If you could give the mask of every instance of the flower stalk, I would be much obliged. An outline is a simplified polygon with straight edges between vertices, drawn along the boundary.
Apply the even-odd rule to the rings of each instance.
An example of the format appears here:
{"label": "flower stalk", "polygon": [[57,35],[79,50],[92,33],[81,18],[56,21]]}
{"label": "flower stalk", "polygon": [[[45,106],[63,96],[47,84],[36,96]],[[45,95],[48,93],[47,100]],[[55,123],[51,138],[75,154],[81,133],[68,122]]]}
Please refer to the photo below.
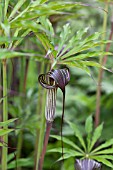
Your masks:
{"label": "flower stalk", "polygon": [[[8,119],[8,109],[7,94],[7,63],[5,62],[7,62],[5,58],[2,62],[3,64],[3,98],[4,96],[3,103],[3,121],[7,121]],[[8,148],[7,147],[3,147],[2,150],[2,170],[7,170],[7,160]],[[4,143],[8,143],[8,134],[7,134],[3,136],[3,141]],[[3,129],[7,129],[7,125],[3,127],[5,128]]]}
{"label": "flower stalk", "polygon": [[39,164],[39,170],[42,170],[43,163],[46,151],[46,149],[48,144],[49,136],[52,125],[53,119],[54,121],[54,117],[56,106],[56,94],[57,90],[56,88],[54,89],[47,89],[47,98],[45,115],[46,119],[46,131],[44,141],[43,149],[40,157]]}
{"label": "flower stalk", "polygon": [[[54,70],[51,71],[46,74],[41,74],[39,77],[39,81],[42,86],[43,87],[47,89],[47,93],[46,106],[45,112],[46,124],[46,131],[45,135],[43,148],[42,151],[39,162],[38,170],[42,170],[43,166],[44,159],[48,142],[49,138],[50,131],[52,126],[52,123],[54,120],[56,105],[56,99],[57,89],[58,87],[62,90],[63,94],[63,105],[62,122],[63,122],[64,111],[65,99],[65,87],[68,83],[70,79],[70,76],[69,71],[66,67],[66,69],[62,69]],[[61,129],[61,139],[62,137],[62,127]],[[63,149],[62,151],[62,156],[63,154]]]}
{"label": "flower stalk", "polygon": [[[96,128],[99,124],[100,120],[100,106],[101,92],[101,88],[102,74],[102,69],[100,68],[98,76],[98,85],[96,93],[96,105],[95,120],[95,126]],[[103,25],[103,29],[104,35],[103,33],[102,40],[104,40],[105,39],[107,23],[107,18],[108,14],[106,13],[104,13]],[[106,2],[105,6],[105,10],[108,11],[108,2]],[[104,51],[104,47],[106,46],[102,45],[101,48],[102,51]],[[102,64],[102,56],[100,59],[100,64]]]}
{"label": "flower stalk", "polygon": [[[100,108],[101,92],[101,85],[104,71],[103,68],[100,68],[98,76],[98,86],[96,94],[96,106],[95,121],[95,126],[96,128],[99,124],[100,120]],[[112,12],[111,23],[111,28],[110,32],[109,39],[111,41],[113,36],[113,14]],[[103,32],[104,32],[106,32],[107,20],[107,15],[109,14],[105,14],[104,17],[103,28]],[[109,56],[106,55],[100,59],[100,64],[104,66],[105,65],[107,61],[107,57]],[[111,42],[109,42],[108,42],[106,46],[106,52],[110,52],[109,51],[111,45]],[[106,11],[108,10],[108,6],[109,6],[108,2],[106,2],[106,8],[105,6]],[[105,37],[105,33],[103,34],[103,38],[102,38],[104,41]],[[104,51],[104,47],[102,44],[102,51]]]}

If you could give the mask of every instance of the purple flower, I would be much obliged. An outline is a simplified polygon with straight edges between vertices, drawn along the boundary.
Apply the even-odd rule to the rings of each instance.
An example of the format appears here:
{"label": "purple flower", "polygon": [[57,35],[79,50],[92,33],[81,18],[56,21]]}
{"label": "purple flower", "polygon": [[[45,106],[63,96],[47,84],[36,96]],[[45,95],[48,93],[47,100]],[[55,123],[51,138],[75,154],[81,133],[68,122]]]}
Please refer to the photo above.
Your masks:
{"label": "purple flower", "polygon": [[80,160],[77,159],[75,165],[76,170],[100,170],[101,168],[101,164],[95,161],[90,159],[86,159]]}
{"label": "purple flower", "polygon": [[52,122],[54,119],[55,112],[56,106],[56,98],[57,90],[58,86],[62,91],[64,95],[65,91],[65,87],[68,83],[70,79],[69,69],[65,68],[63,69],[52,70],[45,74],[41,74],[39,77],[39,81],[42,86],[43,87],[47,89],[47,93],[46,108],[45,115],[46,119],[48,122]]}

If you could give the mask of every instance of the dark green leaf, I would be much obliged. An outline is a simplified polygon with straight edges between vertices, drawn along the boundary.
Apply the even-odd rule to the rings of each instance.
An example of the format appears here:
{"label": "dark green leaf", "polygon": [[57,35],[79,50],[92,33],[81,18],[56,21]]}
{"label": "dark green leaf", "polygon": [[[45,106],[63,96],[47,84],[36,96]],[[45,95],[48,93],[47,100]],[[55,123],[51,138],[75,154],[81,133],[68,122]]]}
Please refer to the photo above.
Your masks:
{"label": "dark green leaf", "polygon": [[1,127],[8,125],[18,119],[19,118],[15,118],[8,120],[4,122],[0,122],[0,126],[3,126]]}
{"label": "dark green leaf", "polygon": [[92,149],[94,145],[100,137],[103,129],[103,124],[99,125],[95,130],[92,138],[90,149],[91,150]]}
{"label": "dark green leaf", "polygon": [[70,126],[73,130],[75,134],[75,135],[79,140],[84,149],[86,150],[86,146],[83,138],[81,133],[76,125],[70,122],[68,122]]}
{"label": "dark green leaf", "polygon": [[3,136],[13,131],[15,129],[0,129],[0,136]]}
{"label": "dark green leaf", "polygon": [[100,157],[94,156],[96,157],[91,157],[93,158],[99,162],[100,162],[109,167],[113,168],[113,164],[109,161],[102,157]]}
{"label": "dark green leaf", "polygon": [[[62,139],[64,143],[65,143],[73,147],[74,149],[79,151],[83,153],[83,151],[73,142],[67,138],[66,137],[62,137],[64,138]],[[57,139],[57,140],[61,140],[61,136],[53,135],[51,135],[51,137]]]}
{"label": "dark green leaf", "polygon": [[107,141],[103,144],[102,144],[92,151],[92,153],[94,153],[100,150],[108,147],[112,145],[113,145],[113,139],[111,139]]}

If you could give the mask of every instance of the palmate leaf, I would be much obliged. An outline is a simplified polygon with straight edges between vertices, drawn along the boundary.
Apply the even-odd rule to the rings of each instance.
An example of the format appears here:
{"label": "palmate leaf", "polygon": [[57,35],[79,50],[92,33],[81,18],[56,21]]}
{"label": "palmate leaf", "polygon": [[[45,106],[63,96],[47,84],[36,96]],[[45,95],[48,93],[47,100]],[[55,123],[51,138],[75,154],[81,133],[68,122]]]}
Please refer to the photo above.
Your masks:
{"label": "palmate leaf", "polygon": [[27,53],[17,52],[18,51],[13,51],[6,49],[0,49],[0,60],[5,59],[16,57],[23,56],[27,56]]}
{"label": "palmate leaf", "polygon": [[103,122],[102,124],[98,126],[95,130],[93,134],[91,143],[90,147],[90,151],[92,149],[94,145],[100,137],[103,129]]}
{"label": "palmate leaf", "polygon": [[88,52],[84,54],[79,54],[75,56],[71,56],[65,59],[65,61],[76,61],[85,59],[95,57],[101,57],[107,55],[113,55],[113,54],[109,52],[105,52],[101,51],[103,52],[99,51],[97,52],[95,51],[91,52]]}
{"label": "palmate leaf", "polygon": [[20,40],[22,38],[16,37],[11,37],[9,38],[4,36],[2,37],[1,35],[0,39],[0,43],[2,46],[3,43],[7,43],[7,44],[13,41]]}
{"label": "palmate leaf", "polygon": [[[64,155],[63,153],[63,157],[60,157],[56,162],[66,159],[69,159],[71,157],[75,157],[73,158],[78,157],[83,157],[83,154],[79,152],[71,150],[72,149],[64,148],[63,151]],[[46,151],[49,152],[57,152],[62,153],[62,148],[55,148],[57,149],[53,149]]]}
{"label": "palmate leaf", "polygon": [[5,1],[4,12],[5,18],[6,16],[9,3],[10,0],[6,0],[8,1]]}
{"label": "palmate leaf", "polygon": [[[16,160],[17,162],[18,167],[29,167],[30,168],[31,167],[32,169],[33,165],[33,159],[31,158],[21,158]],[[6,169],[15,169],[16,168],[16,164],[14,159],[13,161],[12,161],[8,164],[8,168]]]}
{"label": "palmate leaf", "polygon": [[3,147],[4,146],[2,142],[0,140],[0,147]]}
{"label": "palmate leaf", "polygon": [[3,30],[6,37],[10,37],[10,25],[7,19],[6,18],[4,23],[1,22],[0,25],[2,29]]}
{"label": "palmate leaf", "polygon": [[[113,164],[109,161],[112,161],[113,159],[113,149],[112,147],[113,143],[113,139],[111,139],[103,144],[97,147],[96,149],[92,150],[92,149],[94,145],[97,141],[101,135],[102,130],[103,128],[103,124],[99,125],[94,131],[91,142],[91,145],[89,141],[87,151],[84,147],[85,142],[84,144],[83,138],[79,130],[76,126],[76,125],[70,122],[68,122],[72,129],[74,130],[75,134],[80,142],[85,151],[82,152],[78,150],[77,151],[76,144],[73,145],[73,141],[72,143],[69,139],[65,138],[63,138],[63,142],[71,146],[75,149],[75,152],[73,152],[73,149],[71,149],[65,148],[64,155],[65,158],[64,159],[68,159],[71,157],[74,157],[87,158],[87,156],[91,159],[95,160],[102,163],[107,166],[113,168]],[[91,135],[93,128],[93,123],[92,118],[93,117],[89,116],[86,121],[85,124],[85,130],[87,134],[87,135]],[[49,151],[53,152],[57,152],[62,153],[62,148],[56,148]],[[61,140],[61,137],[59,136],[51,135],[58,140]],[[63,158],[64,157],[60,157],[57,161],[59,161],[63,160]]]}
{"label": "palmate leaf", "polygon": [[82,61],[80,62],[87,66],[92,66],[96,67],[101,68],[108,71],[113,73],[112,70],[108,69],[102,65],[96,62],[92,61]]}
{"label": "palmate leaf", "polygon": [[35,58],[39,61],[43,61],[47,60],[43,57],[37,54],[29,53],[20,52],[8,50],[9,49],[0,49],[0,60],[4,59],[8,59],[16,57],[25,56],[27,56]]}
{"label": "palmate leaf", "polygon": [[[71,146],[76,150],[82,153],[83,153],[82,149],[80,148],[73,142],[67,138],[65,137],[62,138],[62,139],[64,143],[65,143]],[[61,140],[61,136],[53,135],[49,136],[58,140]]]}
{"label": "palmate leaf", "polygon": [[108,159],[109,160],[113,160],[113,155],[99,155],[101,156],[95,155],[97,156],[91,156],[91,158],[95,159],[95,157],[100,158]]}
{"label": "palmate leaf", "polygon": [[65,153],[62,158],[61,156],[56,162],[57,162],[67,159],[74,157],[74,158],[77,157],[77,158],[82,156],[78,154],[69,153],[67,154]]}
{"label": "palmate leaf", "polygon": [[78,4],[70,3],[62,2],[64,3],[60,2],[61,3],[57,2],[56,3],[52,3],[44,4],[41,5],[40,3],[38,6],[38,3],[35,7],[31,2],[26,9],[19,14],[12,20],[9,22],[13,23],[15,21],[29,20],[37,18],[41,16],[45,16],[43,15],[47,16],[51,14],[62,13],[63,13],[62,10],[67,8],[71,8],[77,5],[80,5]]}
{"label": "palmate leaf", "polygon": [[49,0],[35,0],[37,1],[32,1],[30,4],[30,8],[33,8],[38,6],[36,5],[42,4],[48,1]]}
{"label": "palmate leaf", "polygon": [[62,158],[61,156],[56,162],[62,161],[63,160],[68,159],[72,157],[75,157],[75,155],[74,155],[70,153],[71,154],[64,154]]}
{"label": "palmate leaf", "polygon": [[52,25],[52,24],[47,17],[43,16],[44,17],[40,17],[38,21],[40,24],[41,22],[41,24],[46,31],[45,32],[47,36],[48,37],[50,42],[54,45],[54,36],[55,34],[54,29]]}
{"label": "palmate leaf", "polygon": [[54,49],[54,47],[50,42],[50,41],[46,35],[46,34],[39,33],[35,33],[37,37],[41,42],[47,52],[50,48],[53,52]]}
{"label": "palmate leaf", "polygon": [[13,131],[15,129],[0,129],[0,136],[3,136]]}
{"label": "palmate leaf", "polygon": [[[86,35],[87,31],[89,28],[90,27],[88,27],[83,30],[81,30],[77,31],[77,32],[76,36],[72,36],[72,37],[73,38],[69,39],[68,31],[70,34],[70,26],[68,25],[67,29],[66,27],[67,31],[66,29],[67,36],[66,40],[67,40],[67,37],[69,41],[68,42],[67,44],[66,41],[63,42],[66,42],[64,44],[66,44],[64,48],[63,46],[63,48],[59,55],[60,56],[58,57],[63,59],[64,54],[68,52],[66,51],[69,51],[73,46],[74,44],[76,47],[76,43],[79,43],[81,41],[82,37]],[[62,39],[60,39],[59,44],[62,43]],[[63,33],[61,34],[64,34],[64,30],[62,31]]]}
{"label": "palmate leaf", "polygon": [[93,41],[98,39],[99,37],[102,33],[98,32],[94,32],[96,33],[90,35],[86,38],[85,38],[84,42],[87,43],[93,40]]}
{"label": "palmate leaf", "polygon": [[[68,38],[68,44],[65,40],[65,46],[61,53],[60,52],[59,58],[64,59],[62,60],[67,59],[69,60],[72,56],[73,58],[73,55],[77,54],[82,55],[78,53],[80,53],[84,51],[88,50],[97,46],[101,46],[99,45],[107,43],[110,41],[100,40],[99,39],[99,38],[102,33],[98,32],[93,33],[95,34],[88,35],[86,34],[88,29],[89,28],[86,28],[83,30],[78,31],[76,35],[74,37],[70,38],[69,34],[66,34],[68,32],[70,32],[70,27],[67,27],[67,29],[66,33],[64,31],[63,29],[62,33],[64,38],[65,36],[65,35],[66,35],[66,36],[66,41]],[[95,54],[91,53],[91,54],[93,58],[93,55],[99,55],[99,52],[96,54],[96,51]],[[62,42],[60,39],[59,44],[63,43]],[[86,56],[79,56],[81,57],[86,58]],[[103,52],[100,52],[100,56],[101,54]],[[90,58],[90,55],[89,56]]]}
{"label": "palmate leaf", "polygon": [[[63,148],[63,152],[65,155],[65,153],[74,155],[78,156],[82,156],[83,154],[77,151],[67,148]],[[62,148],[54,148],[56,149],[51,149],[46,152],[55,152],[62,153]]]}
{"label": "palmate leaf", "polygon": [[21,7],[26,1],[27,0],[19,0],[13,9],[9,17],[9,21],[13,16],[14,18],[14,16]]}
{"label": "palmate leaf", "polygon": [[101,156],[92,156],[92,159],[98,160],[97,161],[102,163],[107,166],[113,168],[113,164],[109,161],[103,157]]}
{"label": "palmate leaf", "polygon": [[68,122],[68,123],[73,130],[75,134],[75,135],[78,139],[80,142],[80,143],[86,152],[86,146],[83,138],[81,133],[76,125],[70,122]]}
{"label": "palmate leaf", "polygon": [[93,154],[98,155],[109,154],[113,154],[113,148],[108,148],[110,149],[106,149],[99,151],[98,151]]}
{"label": "palmate leaf", "polygon": [[46,30],[41,26],[43,25],[36,23],[38,22],[32,21],[27,21],[29,20],[25,21],[27,20],[23,20],[21,21],[15,22],[11,24],[9,25],[11,25],[11,29],[21,28],[23,29],[21,30],[30,29],[34,32],[38,32],[41,31],[45,32]]}
{"label": "palmate leaf", "polygon": [[[35,33],[37,37],[40,41],[44,47],[47,52],[46,56],[47,56],[48,59],[48,55],[50,59],[54,60],[54,56],[58,55],[57,54],[57,51],[55,50],[53,45],[49,39],[46,34],[36,33]],[[55,62],[55,64],[56,64],[56,63]]]}
{"label": "palmate leaf", "polygon": [[107,141],[103,144],[102,144],[92,151],[92,153],[95,153],[100,150],[108,147],[113,145],[113,139],[111,139]]}
{"label": "palmate leaf", "polygon": [[85,130],[87,134],[90,134],[92,132],[93,128],[93,121],[92,116],[90,116],[86,119],[85,126]]}
{"label": "palmate leaf", "polygon": [[[31,29],[26,29],[28,30],[25,30],[23,34],[20,36],[22,37],[18,39],[18,40],[11,44],[10,45],[9,50],[13,45],[13,49],[15,49],[23,40],[26,36],[30,33]],[[19,32],[21,29],[21,28],[17,29],[16,30],[16,31],[14,35],[15,36],[17,37]]]}
{"label": "palmate leaf", "polygon": [[63,30],[60,35],[60,41],[58,47],[58,54],[59,54],[61,50],[62,50],[64,45],[68,39],[69,37],[69,35],[71,32],[69,23],[67,23],[67,24],[63,26]]}
{"label": "palmate leaf", "polygon": [[74,48],[72,45],[72,49],[70,49],[68,50],[70,51],[65,54],[61,56],[61,59],[66,59],[73,55],[80,53],[84,51],[89,50],[93,48],[101,45],[104,44],[108,43],[110,41],[100,41],[94,42],[93,40],[89,42],[84,44],[84,41],[81,40],[82,43],[80,45],[77,41],[75,45],[75,43],[72,44],[74,44]]}
{"label": "palmate leaf", "polygon": [[112,72],[112,70],[108,69],[100,64],[96,62],[92,61],[86,61],[82,60],[84,61],[80,60],[82,61],[70,61],[64,62],[66,61],[59,62],[59,64],[64,64],[70,66],[79,68],[87,72],[88,75],[92,77],[91,74],[89,67],[92,66],[90,67],[94,66],[92,67],[103,68],[105,70],[110,71],[108,72]]}
{"label": "palmate leaf", "polygon": [[40,8],[42,9],[38,8],[38,10],[32,11],[27,11],[21,18],[17,16],[17,18],[16,16],[17,20],[13,19],[14,20],[10,22],[13,23],[16,21],[19,22],[19,21],[23,21],[24,20],[25,21],[26,19],[26,21],[38,19],[39,17],[52,15],[55,14],[64,14],[64,12],[57,11],[53,10],[49,10],[48,8]]}
{"label": "palmate leaf", "polygon": [[89,27],[84,28],[86,29],[81,29],[77,31],[77,33],[75,37],[75,40],[80,40],[84,37],[85,37],[89,29]]}
{"label": "palmate leaf", "polygon": [[[69,50],[69,52],[64,55],[62,55],[64,52],[64,50],[63,51],[61,54],[61,57],[63,59],[68,57],[69,56],[73,55],[78,52],[80,52],[78,50],[82,48],[84,44],[85,44],[90,41],[88,40],[91,39],[91,38],[87,39],[89,38],[84,39],[84,37],[87,32],[89,28],[85,28],[84,30],[79,30],[74,38],[72,37],[69,41],[69,42],[64,49],[65,49],[66,48],[65,52],[67,50]],[[93,36],[95,37],[95,34],[92,34],[94,35],[90,35]],[[93,41],[93,37],[92,36],[92,41]],[[69,40],[69,36],[67,36],[68,38]],[[69,45],[71,42],[71,46]],[[70,29],[70,27],[67,28]],[[99,33],[98,33],[99,35],[101,34]]]}
{"label": "palmate leaf", "polygon": [[90,70],[83,62],[79,61],[75,61],[67,62],[63,61],[58,63],[61,64],[67,65],[72,67],[76,67],[81,69],[86,72],[90,77],[91,75]]}
{"label": "palmate leaf", "polygon": [[[7,162],[10,162],[14,157],[14,152],[13,152],[9,154],[8,153],[8,157]],[[16,152],[15,153],[16,155]]]}
{"label": "palmate leaf", "polygon": [[8,120],[4,122],[0,122],[0,127],[4,127],[4,126],[8,125],[18,119],[19,118],[15,118]]}
{"label": "palmate leaf", "polygon": [[92,116],[90,116],[86,119],[85,126],[85,130],[87,134],[87,146],[89,152],[89,148],[91,141],[91,133],[93,129],[93,123]]}

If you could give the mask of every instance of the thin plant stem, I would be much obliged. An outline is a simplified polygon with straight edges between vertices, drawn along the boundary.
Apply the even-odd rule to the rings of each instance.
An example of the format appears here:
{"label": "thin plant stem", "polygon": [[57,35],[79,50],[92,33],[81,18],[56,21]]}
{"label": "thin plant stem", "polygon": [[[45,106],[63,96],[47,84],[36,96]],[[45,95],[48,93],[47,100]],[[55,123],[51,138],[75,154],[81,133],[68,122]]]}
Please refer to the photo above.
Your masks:
{"label": "thin plant stem", "polygon": [[[35,146],[35,163],[34,170],[38,170],[38,165],[40,157],[41,152],[42,150],[44,137],[45,127],[45,114],[44,110],[45,112],[45,107],[42,107],[45,106],[46,97],[46,93],[45,89],[42,93],[42,89],[40,85],[39,87],[38,94],[38,108],[37,106],[38,118],[40,113],[40,123],[41,121],[40,125],[40,129],[37,129],[36,143]],[[39,72],[43,73],[44,71],[44,64],[43,62],[41,66],[41,71]],[[42,104],[43,102],[43,105]]]}
{"label": "thin plant stem", "polygon": [[[42,107],[43,97],[41,87],[39,84],[38,89],[38,95],[37,110],[38,115],[40,122],[41,120],[41,113]],[[39,136],[40,132],[40,128],[39,127],[36,131],[36,137],[35,148],[35,152],[34,157],[35,155],[34,159],[35,163],[34,168],[35,170],[38,166],[37,163],[39,148],[39,138],[40,134]],[[41,70],[38,72],[44,72],[44,63],[42,63],[41,66]]]}
{"label": "thin plant stem", "polygon": [[[38,170],[38,165],[40,157],[41,151],[42,151],[43,143],[45,128],[45,111],[44,113],[45,109],[43,106],[42,110],[41,119],[41,123],[40,127],[41,127],[39,131],[39,135],[37,136],[38,138],[39,139],[37,145],[38,143],[37,151],[36,152],[36,156],[35,169],[33,170]],[[45,106],[46,93],[45,89],[43,95],[43,101]]]}
{"label": "thin plant stem", "polygon": [[[112,11],[111,24],[111,28],[110,32],[109,39],[111,41],[113,36],[113,13]],[[105,55],[102,61],[102,65],[105,65],[107,61],[107,57],[109,56]],[[106,52],[109,52],[110,47],[111,43],[112,42],[109,42],[108,42],[106,46]],[[102,73],[103,75],[103,71],[104,71],[102,68]]]}
{"label": "thin plant stem", "polygon": [[24,93],[26,92],[26,88],[27,78],[29,65],[29,59],[26,59],[25,71],[24,82],[24,91],[23,89]]}
{"label": "thin plant stem", "polygon": [[44,159],[46,151],[46,150],[48,143],[50,133],[52,125],[52,122],[46,122],[46,131],[44,140],[44,144],[41,156],[40,157],[38,170],[42,170],[43,166]]}
{"label": "thin plant stem", "polygon": [[63,95],[63,102],[62,113],[61,126],[61,140],[62,154],[62,159],[63,157],[63,129],[62,128],[63,124],[64,116],[65,102],[65,90],[64,88]]}
{"label": "thin plant stem", "polygon": [[[100,121],[100,105],[101,93],[101,89],[102,75],[102,69],[100,68],[98,76],[98,84],[96,94],[96,106],[95,121],[95,127],[97,127]],[[104,31],[102,39],[104,40],[105,38],[106,33],[105,35],[107,24],[107,18],[108,14],[106,12],[104,13],[103,28],[103,33]],[[109,11],[108,10],[108,3],[106,0],[105,11]],[[101,48],[102,51],[104,51],[104,45],[102,45]],[[102,63],[103,57],[101,57],[100,62],[101,65]]]}
{"label": "thin plant stem", "polygon": [[[0,101],[0,121],[1,123],[2,120],[2,106]],[[0,84],[2,81],[2,70],[1,66],[2,66],[0,61]],[[2,154],[1,156],[2,152],[2,147],[0,147],[0,163],[1,165],[1,160]],[[0,100],[2,99],[2,91],[0,89]],[[0,140],[2,140],[2,137],[0,137]],[[1,83],[0,86],[2,86]],[[1,127],[0,126],[0,128],[1,128]]]}
{"label": "thin plant stem", "polygon": [[5,0],[2,0],[2,22],[4,22],[4,12],[5,4]]}
{"label": "thin plant stem", "polygon": [[[21,89],[19,89],[22,93],[24,90],[24,58],[21,58],[20,62],[21,64],[20,78],[20,83],[19,86],[20,84],[19,88]],[[21,156],[22,147],[23,141],[23,131],[22,129],[19,133],[18,137],[17,150],[18,150],[17,154],[17,158],[18,160]],[[20,99],[21,108],[23,105],[23,99]],[[21,170],[21,167],[18,167],[18,170]]]}
{"label": "thin plant stem", "polygon": [[[7,93],[7,64],[5,58],[3,61],[3,98],[4,96],[3,105],[3,121],[7,121],[8,119],[8,108]],[[3,147],[2,152],[2,170],[7,170],[7,160],[8,148],[7,147]],[[3,136],[3,139],[4,143],[8,143],[8,134],[7,134]],[[7,129],[7,126],[4,126],[4,129]]]}

